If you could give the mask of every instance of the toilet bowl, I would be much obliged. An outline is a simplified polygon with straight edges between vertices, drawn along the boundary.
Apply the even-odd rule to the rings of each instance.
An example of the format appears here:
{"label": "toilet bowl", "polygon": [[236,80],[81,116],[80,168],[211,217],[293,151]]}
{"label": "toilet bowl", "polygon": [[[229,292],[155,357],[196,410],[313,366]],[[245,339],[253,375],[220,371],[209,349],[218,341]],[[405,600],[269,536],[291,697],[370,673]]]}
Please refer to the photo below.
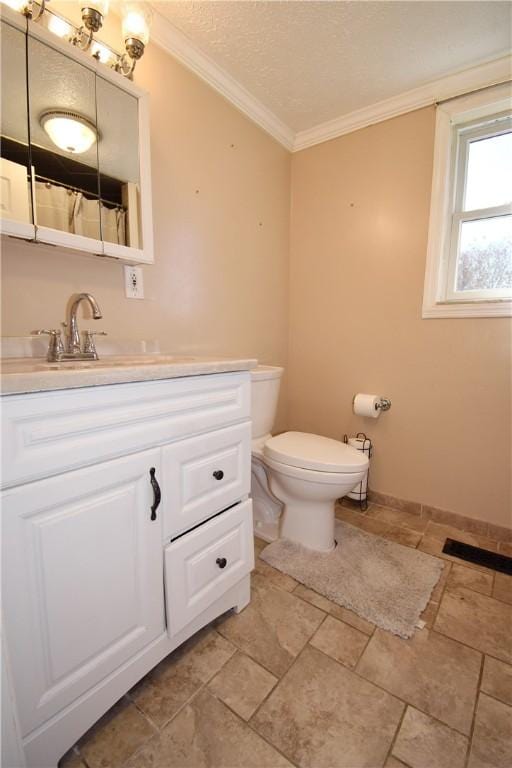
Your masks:
{"label": "toilet bowl", "polygon": [[267,540],[282,536],[315,550],[327,552],[334,548],[335,502],[360,483],[368,467],[368,458],[361,452],[337,440],[303,432],[286,432],[273,437],[269,434],[274,422],[282,368],[260,366],[252,371],[253,458],[252,477],[253,508],[256,534]]}

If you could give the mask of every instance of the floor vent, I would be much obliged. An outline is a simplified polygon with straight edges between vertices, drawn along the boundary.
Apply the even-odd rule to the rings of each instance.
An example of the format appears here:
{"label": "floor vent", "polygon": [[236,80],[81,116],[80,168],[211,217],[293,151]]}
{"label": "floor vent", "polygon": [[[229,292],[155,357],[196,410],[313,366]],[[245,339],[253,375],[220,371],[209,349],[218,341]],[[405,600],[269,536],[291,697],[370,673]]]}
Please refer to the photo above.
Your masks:
{"label": "floor vent", "polygon": [[480,565],[499,572],[512,575],[512,557],[510,557],[452,539],[447,537],[442,552],[447,554],[475,564]]}

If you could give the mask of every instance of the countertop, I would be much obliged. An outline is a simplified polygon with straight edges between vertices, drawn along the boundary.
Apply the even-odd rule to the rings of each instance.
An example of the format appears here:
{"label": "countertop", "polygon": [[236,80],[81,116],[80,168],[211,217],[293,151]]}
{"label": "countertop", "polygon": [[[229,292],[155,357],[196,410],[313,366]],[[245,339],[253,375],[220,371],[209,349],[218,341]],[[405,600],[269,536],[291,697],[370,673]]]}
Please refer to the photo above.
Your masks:
{"label": "countertop", "polygon": [[24,357],[20,358],[3,358],[1,368],[0,387],[2,395],[7,395],[134,382],[149,381],[209,374],[249,370],[257,366],[257,360],[248,358],[234,358],[170,355],[141,355],[119,356],[104,356],[99,361],[85,361],[49,363],[43,358]]}

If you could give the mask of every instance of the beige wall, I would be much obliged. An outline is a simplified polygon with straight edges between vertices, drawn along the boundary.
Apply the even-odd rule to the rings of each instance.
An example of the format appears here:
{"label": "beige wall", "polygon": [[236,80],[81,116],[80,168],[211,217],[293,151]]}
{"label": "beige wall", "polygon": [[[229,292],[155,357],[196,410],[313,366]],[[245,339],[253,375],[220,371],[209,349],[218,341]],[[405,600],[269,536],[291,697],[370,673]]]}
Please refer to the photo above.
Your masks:
{"label": "beige wall", "polygon": [[[289,419],[283,401],[277,427],[303,429],[335,437],[365,429],[376,443],[370,484],[377,490],[500,524],[510,524],[510,324],[505,319],[421,320],[421,309],[433,149],[434,109],[425,109],[361,130],[292,156],[291,275],[289,269],[290,155],[210,88],[152,44],[137,69],[136,81],[150,92],[156,265],[144,268],[145,301],[126,300],[120,263],[9,241],[4,242],[2,266],[3,283],[2,334],[23,336],[35,327],[58,326],[69,294],[86,289],[98,297],[105,316],[100,325],[115,338],[159,338],[164,351],[252,355],[263,361],[287,366]],[[393,400],[392,410],[377,421],[355,418],[351,411],[352,395],[358,391],[382,393]],[[117,21],[110,15],[106,39],[118,43]]]}
{"label": "beige wall", "polygon": [[286,364],[288,320],[288,287],[290,154],[199,79],[158,48],[150,45],[137,70],[136,82],[150,92],[155,252],[155,266],[144,268],[145,300],[126,300],[120,263],[7,240],[3,243],[2,264],[3,286],[2,329],[3,335],[27,335],[33,328],[56,327],[63,320],[67,298],[75,291],[90,291],[97,297],[104,314],[101,326],[115,338],[159,338],[165,351],[189,351],[193,353],[254,356],[268,363]]}
{"label": "beige wall", "polygon": [[[291,289],[289,368],[289,427],[336,437],[365,430],[375,443],[371,473],[371,486],[376,490],[503,525],[510,525],[510,324],[508,319],[471,319],[421,320],[421,313],[433,154],[434,108],[426,108],[367,128],[295,154],[292,161]],[[392,409],[376,421],[353,416],[351,409],[352,395],[359,391],[385,395],[392,399]]]}

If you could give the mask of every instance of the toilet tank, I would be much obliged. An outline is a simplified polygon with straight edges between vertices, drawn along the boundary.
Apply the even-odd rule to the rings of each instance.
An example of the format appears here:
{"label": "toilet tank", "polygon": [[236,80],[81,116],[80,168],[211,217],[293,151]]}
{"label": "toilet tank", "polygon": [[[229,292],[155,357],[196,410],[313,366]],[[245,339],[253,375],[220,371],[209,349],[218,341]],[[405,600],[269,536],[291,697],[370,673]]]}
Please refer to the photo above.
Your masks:
{"label": "toilet tank", "polygon": [[252,439],[255,440],[270,433],[274,425],[278,400],[281,377],[284,369],[280,367],[260,365],[251,370]]}

